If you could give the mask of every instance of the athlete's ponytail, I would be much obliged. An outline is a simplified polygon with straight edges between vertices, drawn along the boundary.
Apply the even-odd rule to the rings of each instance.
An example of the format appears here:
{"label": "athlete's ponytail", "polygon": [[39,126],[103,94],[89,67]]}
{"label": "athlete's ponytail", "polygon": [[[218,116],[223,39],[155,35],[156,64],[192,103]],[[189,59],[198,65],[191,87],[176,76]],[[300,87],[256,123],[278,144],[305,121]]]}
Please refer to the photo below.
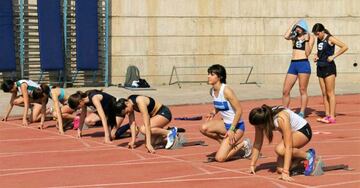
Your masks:
{"label": "athlete's ponytail", "polygon": [[329,35],[331,36],[331,33],[326,29],[324,29],[324,32]]}
{"label": "athlete's ponytail", "polygon": [[280,112],[285,109],[282,107],[271,107],[265,104],[264,104],[260,107],[259,107],[252,109],[249,115],[249,122],[253,125],[257,127],[260,127],[264,132],[269,141],[269,143],[271,143],[273,139],[273,132],[271,132],[275,129],[274,120],[274,116]]}
{"label": "athlete's ponytail", "polygon": [[41,83],[40,88],[37,88],[33,90],[32,95],[31,97],[35,100],[42,98],[44,96],[48,97],[50,94],[50,89],[48,85],[46,84],[42,84]]}
{"label": "athlete's ponytail", "polygon": [[329,35],[331,35],[331,33],[325,28],[323,24],[319,23],[317,23],[313,26],[312,31],[314,34],[318,32],[324,32]]}
{"label": "athlete's ponytail", "polygon": [[124,98],[120,98],[120,99],[116,101],[114,105],[114,109],[116,116],[125,117],[125,108],[127,107],[126,103],[128,100]]}
{"label": "athlete's ponytail", "polygon": [[77,91],[77,92],[69,96],[68,103],[70,108],[75,109],[77,109],[79,106],[80,102],[82,99],[87,97],[88,95],[85,93],[81,91]]}
{"label": "athlete's ponytail", "polygon": [[6,91],[6,93],[11,91],[11,90],[14,86],[15,85],[15,81],[11,80],[6,80],[1,84],[1,88],[5,93]]}

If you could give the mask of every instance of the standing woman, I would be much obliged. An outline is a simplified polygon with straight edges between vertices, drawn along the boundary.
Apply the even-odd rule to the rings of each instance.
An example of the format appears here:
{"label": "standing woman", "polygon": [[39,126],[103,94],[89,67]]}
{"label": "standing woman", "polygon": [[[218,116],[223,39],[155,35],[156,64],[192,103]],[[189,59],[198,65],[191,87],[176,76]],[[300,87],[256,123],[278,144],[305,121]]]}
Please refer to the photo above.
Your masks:
{"label": "standing woman", "polygon": [[129,118],[129,122],[131,131],[131,140],[129,143],[129,148],[134,148],[136,139],[137,131],[137,126],[135,120],[135,115],[134,111],[141,113],[144,125],[140,126],[140,130],[145,136],[146,147],[149,153],[155,153],[154,145],[159,144],[165,137],[167,141],[165,148],[170,149],[173,145],[177,137],[177,128],[175,127],[171,128],[169,131],[164,128],[172,119],[172,115],[170,110],[167,106],[163,105],[158,101],[150,97],[139,95],[130,95],[127,99],[121,98],[116,103],[116,112],[123,115],[127,114]]}
{"label": "standing woman", "polygon": [[[318,76],[323,98],[325,109],[325,117],[316,120],[326,123],[336,123],[335,116],[336,101],[335,98],[335,78],[337,73],[335,64],[334,59],[342,54],[349,49],[348,48],[347,45],[330,34],[330,33],[321,23],[317,23],[313,26],[312,31],[317,38],[317,48],[318,52],[315,57],[314,61],[316,62],[317,66],[317,76]],[[335,54],[335,46],[341,47]]]}
{"label": "standing woman", "polygon": [[[104,131],[105,135],[104,136],[104,143],[112,143],[110,133],[112,128],[116,127],[116,114],[114,111],[114,106],[116,101],[115,97],[99,90],[90,90],[85,92],[78,91],[74,94],[70,95],[68,102],[70,108],[74,110],[81,108],[81,113],[79,122],[78,135],[80,138],[82,135],[82,128],[84,123],[89,126],[94,126],[97,122],[101,121]],[[87,107],[93,107],[97,111],[87,114]]]}
{"label": "standing woman", "polygon": [[298,113],[301,117],[305,117],[305,112],[308,100],[307,88],[311,72],[310,64],[308,58],[311,53],[314,43],[314,37],[309,34],[307,23],[302,19],[294,24],[292,24],[285,34],[284,36],[286,40],[291,40],[293,49],[291,62],[284,82],[283,91],[283,104],[285,107],[289,107],[290,101],[290,93],[297,79],[299,79],[299,86],[301,98],[301,105],[300,112]]}
{"label": "standing woman", "polygon": [[[208,83],[213,86],[210,91],[210,94],[213,98],[214,109],[208,116],[207,122],[200,127],[200,132],[204,135],[217,141],[220,143],[220,147],[217,152],[215,156],[215,160],[219,162],[224,162],[234,155],[238,151],[243,148],[245,152],[245,157],[249,157],[251,154],[251,146],[249,138],[242,141],[245,129],[245,125],[243,120],[241,119],[242,113],[242,109],[240,103],[232,89],[226,85],[226,70],[222,65],[216,64],[208,67]],[[223,120],[213,120],[214,117],[219,111]]]}
{"label": "standing woman", "polygon": [[[249,122],[255,126],[255,139],[253,149],[253,153],[251,161],[250,170],[251,173],[255,174],[256,165],[262,146],[265,134],[271,144],[273,137],[273,131],[278,130],[282,135],[282,141],[275,147],[275,151],[278,156],[277,161],[277,172],[281,174],[280,178],[286,181],[290,181],[294,180],[290,176],[290,172],[291,166],[295,166],[301,161],[298,160],[306,160],[305,165],[306,163],[304,175],[309,176],[313,172],[315,165],[315,150],[310,148],[307,152],[301,149],[303,147],[312,139],[312,131],[310,126],[305,119],[299,116],[289,109],[280,106],[272,107],[265,105],[252,109],[249,115]],[[294,164],[292,165],[292,160]]]}

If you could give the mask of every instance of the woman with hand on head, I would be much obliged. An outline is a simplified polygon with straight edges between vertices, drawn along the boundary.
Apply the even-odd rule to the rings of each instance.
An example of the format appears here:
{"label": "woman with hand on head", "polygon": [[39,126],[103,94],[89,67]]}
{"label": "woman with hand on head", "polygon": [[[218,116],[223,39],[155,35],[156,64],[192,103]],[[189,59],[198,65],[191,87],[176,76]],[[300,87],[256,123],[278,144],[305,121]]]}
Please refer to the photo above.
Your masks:
{"label": "woman with hand on head", "polygon": [[263,106],[252,109],[249,115],[249,122],[255,126],[255,139],[253,147],[253,153],[251,161],[250,170],[251,173],[255,174],[256,165],[262,146],[265,134],[271,144],[273,137],[273,131],[278,130],[282,135],[282,141],[274,148],[277,155],[277,172],[281,174],[280,178],[286,181],[290,181],[294,180],[290,176],[291,166],[297,166],[300,162],[305,160],[304,164],[306,164],[304,174],[307,176],[311,175],[315,167],[315,149],[310,149],[307,151],[302,150],[301,148],[308,144],[312,137],[312,131],[310,126],[305,119],[296,114],[292,111],[286,108],[279,106],[271,107],[264,104]]}
{"label": "woman with hand on head", "polygon": [[311,53],[314,43],[314,37],[309,33],[307,24],[305,20],[301,19],[290,26],[284,36],[286,40],[292,40],[292,56],[290,65],[287,74],[285,78],[283,89],[283,105],[288,108],[290,103],[290,92],[298,78],[299,80],[299,86],[301,98],[301,105],[300,112],[298,113],[301,117],[305,117],[305,112],[308,100],[307,88],[311,72],[310,62],[309,62],[308,58]]}
{"label": "woman with hand on head", "polygon": [[[348,48],[347,45],[332,35],[330,33],[321,23],[317,23],[313,26],[312,31],[317,38],[317,53],[314,60],[317,65],[317,74],[319,81],[322,93],[325,110],[325,117],[317,119],[319,121],[325,123],[335,123],[336,106],[335,93],[335,78],[337,73],[336,68],[335,62],[335,58],[339,56],[349,49]],[[338,46],[340,49],[335,53],[335,46]]]}
{"label": "woman with hand on head", "polygon": [[[204,135],[217,141],[220,143],[220,147],[216,153],[215,160],[219,162],[224,162],[226,161],[235,154],[241,149],[243,148],[245,152],[245,157],[249,157],[251,154],[251,144],[249,139],[245,139],[242,141],[245,129],[245,124],[241,118],[242,114],[242,109],[240,103],[232,89],[226,85],[226,70],[222,65],[216,64],[208,67],[208,82],[212,87],[209,94],[213,97],[214,110],[208,115],[207,122],[200,127],[200,132]],[[213,120],[213,118],[219,111],[223,120]]]}

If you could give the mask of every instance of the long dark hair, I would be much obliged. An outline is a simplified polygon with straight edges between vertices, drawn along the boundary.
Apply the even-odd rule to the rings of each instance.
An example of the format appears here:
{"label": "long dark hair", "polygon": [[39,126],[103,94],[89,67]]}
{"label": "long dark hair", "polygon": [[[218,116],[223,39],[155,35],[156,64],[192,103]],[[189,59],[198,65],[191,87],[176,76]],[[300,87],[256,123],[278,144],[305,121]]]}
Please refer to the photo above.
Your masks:
{"label": "long dark hair", "polygon": [[41,83],[40,88],[37,88],[33,90],[32,94],[32,98],[35,100],[36,100],[43,97],[44,96],[45,96],[49,97],[50,95],[50,89],[48,85],[46,84],[42,84]]}
{"label": "long dark hair", "polygon": [[219,64],[215,64],[213,65],[208,68],[208,74],[213,74],[217,75],[220,79],[220,82],[226,84],[226,71],[225,67]]}
{"label": "long dark hair", "polygon": [[3,83],[2,81],[1,88],[4,92],[10,92],[10,91],[14,86],[15,84],[13,80],[5,80]]}
{"label": "long dark hair", "polygon": [[87,97],[87,94],[81,91],[77,91],[77,92],[69,96],[68,101],[69,107],[73,109],[75,109],[79,106],[80,102],[82,99]]}
{"label": "long dark hair", "polygon": [[253,125],[257,127],[262,126],[260,127],[263,131],[271,144],[273,137],[273,132],[271,132],[275,129],[274,120],[274,116],[285,109],[284,107],[279,106],[275,107],[271,107],[265,104],[264,104],[260,107],[259,107],[252,109],[249,115],[249,122]]}
{"label": "long dark hair", "polygon": [[319,23],[317,23],[313,26],[312,31],[315,35],[316,32],[324,32],[329,35],[331,35],[331,33],[325,28],[323,24]]}
{"label": "long dark hair", "polygon": [[75,109],[79,106],[80,102],[82,99],[88,97],[90,93],[95,92],[102,92],[102,88],[101,90],[94,89],[92,90],[88,90],[84,92],[80,91],[78,91],[75,93],[69,96],[68,101],[69,107],[73,109]]}
{"label": "long dark hair", "polygon": [[124,111],[126,107],[126,103],[128,100],[129,99],[121,98],[117,100],[114,105],[114,111],[116,115],[116,116],[125,117],[125,113]]}

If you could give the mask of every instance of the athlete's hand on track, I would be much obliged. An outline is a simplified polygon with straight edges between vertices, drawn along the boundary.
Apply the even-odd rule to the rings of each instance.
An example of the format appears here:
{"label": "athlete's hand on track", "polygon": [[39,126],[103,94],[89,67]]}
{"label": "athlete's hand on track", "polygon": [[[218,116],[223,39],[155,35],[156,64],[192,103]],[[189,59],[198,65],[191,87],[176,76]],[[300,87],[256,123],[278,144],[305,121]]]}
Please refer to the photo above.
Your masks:
{"label": "athlete's hand on track", "polygon": [[130,149],[134,149],[135,147],[135,145],[133,141],[130,141],[128,144],[128,148]]}
{"label": "athlete's hand on track", "polygon": [[146,147],[149,153],[154,154],[155,154],[155,150],[152,145],[146,145]]}
{"label": "athlete's hand on track", "polygon": [[251,165],[250,168],[249,172],[250,170],[250,174],[256,174],[255,171],[255,166]]}
{"label": "athlete's hand on track", "polygon": [[22,125],[25,126],[29,126],[28,123],[28,121],[26,119],[22,121]]}
{"label": "athlete's hand on track", "polygon": [[81,128],[78,128],[77,132],[77,134],[78,132],[77,137],[80,138],[82,137],[82,133],[80,129]]}
{"label": "athlete's hand on track", "polygon": [[288,173],[284,173],[284,172],[280,175],[279,179],[281,179],[288,182],[293,181],[294,181],[294,179],[290,177]]}
{"label": "athlete's hand on track", "polygon": [[105,136],[104,141],[104,143],[108,144],[112,144],[113,143],[110,139],[109,137]]}

